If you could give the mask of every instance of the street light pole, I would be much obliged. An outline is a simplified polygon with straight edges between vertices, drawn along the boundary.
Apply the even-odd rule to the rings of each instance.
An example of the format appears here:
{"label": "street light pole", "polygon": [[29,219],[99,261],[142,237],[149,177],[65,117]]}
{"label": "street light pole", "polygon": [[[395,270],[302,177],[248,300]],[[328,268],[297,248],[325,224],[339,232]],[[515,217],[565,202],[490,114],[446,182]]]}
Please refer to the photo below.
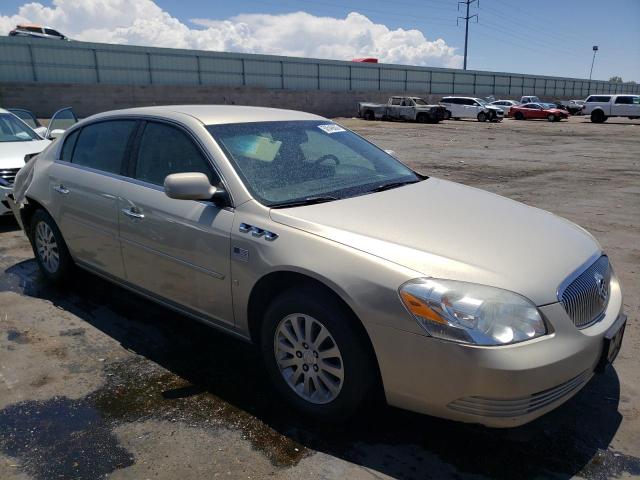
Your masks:
{"label": "street light pole", "polygon": [[598,46],[593,45],[595,46],[592,47],[593,51],[593,55],[591,67],[590,72],[589,79],[591,82],[592,76],[593,68],[595,60],[595,57],[598,50]]}

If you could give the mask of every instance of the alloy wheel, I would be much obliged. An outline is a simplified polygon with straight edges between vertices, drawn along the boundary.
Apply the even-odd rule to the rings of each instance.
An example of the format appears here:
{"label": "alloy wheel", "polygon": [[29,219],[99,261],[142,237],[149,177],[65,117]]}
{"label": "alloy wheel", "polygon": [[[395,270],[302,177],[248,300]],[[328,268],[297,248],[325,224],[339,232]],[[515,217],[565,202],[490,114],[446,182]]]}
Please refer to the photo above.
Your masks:
{"label": "alloy wheel", "polygon": [[60,261],[58,245],[51,227],[45,222],[41,221],[36,225],[35,240],[36,250],[43,266],[50,273],[56,273],[60,265]]}
{"label": "alloy wheel", "polygon": [[344,365],[340,350],[334,338],[326,327],[320,322],[311,316],[300,313],[295,313],[287,316],[281,320],[275,331],[274,338],[274,352],[279,371],[286,382],[300,397],[309,402],[316,404],[326,404],[336,399],[340,392],[344,382]]}

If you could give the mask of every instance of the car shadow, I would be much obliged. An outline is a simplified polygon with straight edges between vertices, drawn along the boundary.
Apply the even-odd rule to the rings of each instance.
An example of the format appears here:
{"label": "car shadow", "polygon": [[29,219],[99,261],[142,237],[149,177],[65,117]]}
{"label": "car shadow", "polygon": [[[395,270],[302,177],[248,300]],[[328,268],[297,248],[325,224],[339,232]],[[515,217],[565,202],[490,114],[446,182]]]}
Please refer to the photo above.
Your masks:
{"label": "car shadow", "polygon": [[[236,412],[228,428],[236,428],[239,412],[257,422],[263,430],[266,426],[306,449],[319,451],[397,478],[413,479],[484,475],[495,478],[571,477],[577,474],[585,478],[610,478],[624,472],[640,473],[640,460],[609,450],[609,446],[623,419],[619,413],[620,383],[614,368],[596,377],[577,395],[555,411],[525,426],[513,429],[499,430],[457,423],[404,411],[375,403],[349,422],[335,425],[312,422],[298,416],[282,403],[268,383],[257,353],[252,346],[166,309],[88,273],[79,272],[64,290],[49,285],[43,280],[33,260],[28,260],[9,267],[0,278],[0,289],[48,300],[60,308],[70,312],[115,340],[128,350],[160,366],[181,379],[183,383],[162,389],[161,402],[176,402],[209,396],[219,403],[210,415],[221,416],[224,425],[224,412]],[[126,410],[136,410],[130,401],[117,407],[119,418],[127,418]],[[158,403],[152,408],[160,410],[163,403]],[[131,385],[130,389],[139,389],[141,385]],[[183,403],[181,408],[188,409],[190,404]],[[268,442],[277,442],[272,435]]]}
{"label": "car shadow", "polygon": [[13,215],[2,215],[0,218],[0,233],[4,233],[19,230],[20,228],[18,224]]}

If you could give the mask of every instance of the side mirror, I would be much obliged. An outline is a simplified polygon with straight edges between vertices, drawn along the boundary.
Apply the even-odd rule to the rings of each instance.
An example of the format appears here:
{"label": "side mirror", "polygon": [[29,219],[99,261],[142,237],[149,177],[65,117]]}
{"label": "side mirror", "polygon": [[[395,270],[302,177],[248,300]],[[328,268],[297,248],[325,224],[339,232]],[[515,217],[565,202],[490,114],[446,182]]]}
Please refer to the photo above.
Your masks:
{"label": "side mirror", "polygon": [[42,127],[38,127],[34,128],[34,130],[40,137],[45,138],[46,138],[47,128],[48,127],[40,126]]}
{"label": "side mirror", "polygon": [[64,134],[65,130],[61,129],[54,129],[49,132],[49,139],[55,140],[56,139],[60,137]]}
{"label": "side mirror", "polygon": [[189,172],[187,173],[179,173],[168,175],[165,179],[164,184],[165,194],[170,198],[184,200],[211,200],[214,195],[220,191],[211,185],[208,178],[205,174],[197,172]]}

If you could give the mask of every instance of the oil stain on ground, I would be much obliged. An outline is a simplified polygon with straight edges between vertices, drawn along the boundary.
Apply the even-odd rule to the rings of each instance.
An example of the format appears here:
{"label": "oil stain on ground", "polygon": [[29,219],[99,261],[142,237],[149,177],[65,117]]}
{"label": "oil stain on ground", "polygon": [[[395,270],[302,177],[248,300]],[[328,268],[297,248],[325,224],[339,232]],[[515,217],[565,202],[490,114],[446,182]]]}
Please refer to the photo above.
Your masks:
{"label": "oil stain on ground", "polygon": [[62,478],[95,479],[108,473],[134,464],[135,460],[132,454],[119,445],[113,430],[123,424],[150,419],[178,421],[210,430],[213,436],[219,428],[239,429],[243,437],[264,453],[274,465],[283,467],[297,464],[308,451],[293,440],[279,433],[248,413],[225,402],[151,363],[134,359],[105,366],[107,381],[102,387],[81,399],[75,400],[64,397],[56,397],[46,401],[29,401],[11,405],[0,412],[0,449],[7,455],[18,459],[22,470],[38,479]]}

